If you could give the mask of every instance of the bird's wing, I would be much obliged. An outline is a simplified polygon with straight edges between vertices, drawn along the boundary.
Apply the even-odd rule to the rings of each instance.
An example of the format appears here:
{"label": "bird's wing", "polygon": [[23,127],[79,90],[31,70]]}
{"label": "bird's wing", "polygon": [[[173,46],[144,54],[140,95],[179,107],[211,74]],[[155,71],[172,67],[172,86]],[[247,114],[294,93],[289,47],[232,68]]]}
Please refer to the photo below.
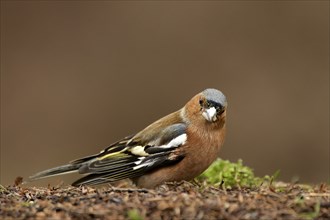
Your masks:
{"label": "bird's wing", "polygon": [[134,136],[130,136],[123,139],[122,140],[111,145],[102,151],[98,154],[91,155],[86,157],[80,158],[76,160],[72,161],[68,164],[67,164],[49,169],[39,172],[29,177],[30,178],[26,181],[28,182],[36,180],[53,176],[61,175],[78,171],[84,173],[84,169],[88,168],[90,164],[97,163],[98,160],[102,161],[102,157],[107,155],[112,157],[113,158],[117,158],[112,160],[114,164],[119,161],[124,162],[123,158],[125,155],[125,153],[123,153],[127,148],[127,141],[131,139]]}
{"label": "bird's wing", "polygon": [[116,181],[127,178],[132,178],[140,176],[153,169],[176,163],[182,159],[185,155],[178,153],[173,153],[176,149],[185,144],[187,140],[186,127],[186,123],[176,123],[159,129],[159,131],[152,136],[145,136],[140,133],[136,136],[124,138],[124,139],[108,147],[99,154],[84,158],[71,162],[71,164],[82,164],[79,168],[79,173],[87,175],[73,183],[73,185],[93,185]]}

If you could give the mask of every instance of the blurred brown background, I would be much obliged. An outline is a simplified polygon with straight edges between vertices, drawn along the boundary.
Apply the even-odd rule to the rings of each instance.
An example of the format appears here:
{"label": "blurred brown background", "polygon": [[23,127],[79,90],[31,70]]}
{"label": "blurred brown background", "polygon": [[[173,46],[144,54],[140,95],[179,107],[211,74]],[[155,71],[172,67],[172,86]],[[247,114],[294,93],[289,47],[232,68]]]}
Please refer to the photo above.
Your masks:
{"label": "blurred brown background", "polygon": [[[329,181],[329,1],[321,1],[170,1],[1,1],[1,184],[11,184],[16,176],[27,176],[41,170],[65,163],[73,159],[97,152],[118,139],[138,131],[155,120],[183,106],[192,96],[208,87],[218,88],[226,94],[229,102],[228,136],[221,157],[235,162],[239,157],[259,175],[271,174],[280,169],[280,179],[288,181],[298,176],[301,182],[312,182]],[[63,179],[69,184],[73,176],[59,177],[32,184],[42,184]]]}

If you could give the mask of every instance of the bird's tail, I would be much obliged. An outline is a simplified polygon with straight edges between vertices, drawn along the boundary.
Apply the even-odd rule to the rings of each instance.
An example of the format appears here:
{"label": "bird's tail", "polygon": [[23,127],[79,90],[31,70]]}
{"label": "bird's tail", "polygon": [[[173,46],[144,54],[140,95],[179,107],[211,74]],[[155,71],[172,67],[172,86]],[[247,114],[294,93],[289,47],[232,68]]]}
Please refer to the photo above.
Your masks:
{"label": "bird's tail", "polygon": [[79,171],[77,170],[83,165],[80,163],[77,164],[69,164],[56,167],[46,170],[40,172],[33,175],[29,177],[29,181],[28,182],[44,178],[59,175],[71,173]]}
{"label": "bird's tail", "polygon": [[39,172],[29,177],[28,181],[24,182],[27,183],[36,180],[49,177],[65,174],[73,173],[75,172],[79,172],[79,168],[83,166],[90,161],[96,158],[98,156],[96,155],[92,155],[85,157],[72,161],[68,164],[52,168]]}

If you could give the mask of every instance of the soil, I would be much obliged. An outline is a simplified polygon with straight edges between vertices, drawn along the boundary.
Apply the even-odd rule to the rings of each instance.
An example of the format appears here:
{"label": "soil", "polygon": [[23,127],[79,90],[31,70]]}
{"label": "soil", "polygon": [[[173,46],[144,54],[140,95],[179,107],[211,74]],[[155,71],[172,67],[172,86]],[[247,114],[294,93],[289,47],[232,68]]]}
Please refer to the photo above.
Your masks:
{"label": "soil", "polygon": [[206,185],[200,186],[187,182],[171,183],[162,185],[155,190],[139,189],[129,186],[114,187],[109,185],[99,188],[62,186],[45,188],[39,187],[10,186],[0,188],[0,219],[117,219],[130,219],[134,220],[147,219],[330,219],[330,195],[329,186],[324,184],[312,187],[304,185],[280,183],[276,186],[263,186],[253,189],[236,189],[228,190]]}

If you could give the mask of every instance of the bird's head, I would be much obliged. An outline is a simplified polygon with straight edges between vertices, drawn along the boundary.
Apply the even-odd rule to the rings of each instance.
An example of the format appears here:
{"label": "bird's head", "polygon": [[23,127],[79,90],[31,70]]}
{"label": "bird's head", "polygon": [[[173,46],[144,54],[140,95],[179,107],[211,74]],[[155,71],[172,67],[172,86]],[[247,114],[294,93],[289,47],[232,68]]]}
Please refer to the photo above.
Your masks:
{"label": "bird's head", "polygon": [[205,89],[201,94],[198,102],[200,107],[200,111],[203,117],[209,122],[216,122],[226,110],[227,105],[227,101],[226,98],[222,92],[218,90],[214,89]]}
{"label": "bird's head", "polygon": [[208,88],[191,99],[186,105],[184,109],[187,118],[192,121],[205,124],[205,123],[214,125],[219,124],[223,124],[226,116],[227,102],[225,95],[220,91],[216,89]]}

